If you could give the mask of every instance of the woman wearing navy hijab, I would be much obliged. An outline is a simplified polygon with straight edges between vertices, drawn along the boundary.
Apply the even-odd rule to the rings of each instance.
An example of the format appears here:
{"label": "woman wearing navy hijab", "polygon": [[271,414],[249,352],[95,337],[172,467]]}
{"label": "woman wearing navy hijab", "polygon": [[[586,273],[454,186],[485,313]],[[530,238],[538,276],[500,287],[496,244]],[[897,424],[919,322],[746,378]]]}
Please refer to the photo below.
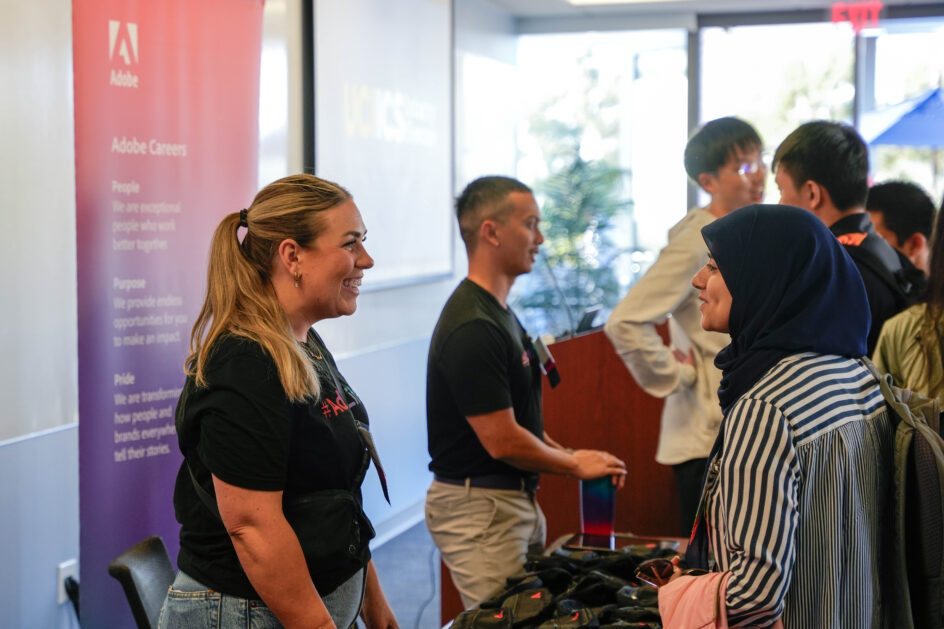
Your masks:
{"label": "woman wearing navy hijab", "polygon": [[865,354],[870,318],[866,293],[856,267],[828,229],[811,213],[789,206],[750,205],[701,229],[711,257],[692,282],[700,298],[703,328],[730,334],[732,341],[715,359],[724,376],[718,393],[725,417],[708,467],[703,496],[687,560],[690,565],[706,564],[709,548],[716,564],[708,575],[678,577],[659,591],[663,621],[689,619],[704,603],[718,603],[730,626],[863,628],[888,626],[882,597],[883,549],[891,534],[885,514],[891,487],[893,428],[876,381],[860,359]]}

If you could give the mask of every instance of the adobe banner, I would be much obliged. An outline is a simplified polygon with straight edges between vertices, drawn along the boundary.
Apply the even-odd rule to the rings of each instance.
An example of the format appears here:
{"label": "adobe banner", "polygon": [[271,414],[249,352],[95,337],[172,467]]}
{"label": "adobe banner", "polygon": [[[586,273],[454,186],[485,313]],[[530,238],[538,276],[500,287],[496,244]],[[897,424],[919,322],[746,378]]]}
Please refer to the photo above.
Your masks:
{"label": "adobe banner", "polygon": [[84,629],[134,627],[132,616],[119,584],[107,572],[108,563],[123,550],[151,535],[161,535],[176,561],[178,528],[172,506],[173,486],[180,462],[174,427],[174,408],[182,383],[190,330],[203,299],[208,248],[213,229],[224,214],[246,207],[255,193],[258,161],[258,99],[263,0],[84,0],[73,2],[78,273],[80,556],[81,623]]}

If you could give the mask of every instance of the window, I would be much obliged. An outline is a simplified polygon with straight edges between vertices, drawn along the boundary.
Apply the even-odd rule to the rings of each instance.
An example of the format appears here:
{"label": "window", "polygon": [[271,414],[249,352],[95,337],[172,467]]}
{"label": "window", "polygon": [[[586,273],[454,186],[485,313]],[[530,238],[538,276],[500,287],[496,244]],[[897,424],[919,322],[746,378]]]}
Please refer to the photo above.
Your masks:
{"label": "window", "polygon": [[687,35],[681,30],[644,31],[526,36],[520,37],[517,68],[522,112],[517,135],[517,177],[534,188],[543,215],[542,228],[546,239],[534,270],[517,281],[510,300],[531,334],[559,336],[575,330],[583,318],[585,325],[599,325],[633,281],[643,273],[666,241],[668,228],[686,213],[686,180],[682,160],[687,134]]}
{"label": "window", "polygon": [[[799,125],[814,119],[825,119],[852,122],[854,95],[854,35],[847,24],[816,23],[704,28],[701,32],[702,83],[701,92],[701,118],[703,122],[731,114],[751,123],[759,132],[768,152],[772,153],[783,139]],[[775,204],[780,199],[772,179],[774,174],[770,172],[764,201]]]}
{"label": "window", "polygon": [[[944,79],[944,57],[927,52],[944,48],[944,20],[899,20],[883,22],[871,35],[874,39],[874,99],[868,97],[867,104],[875,107],[875,114],[868,110],[863,116],[862,132],[868,141],[904,117],[933,90],[940,88]],[[913,140],[902,140],[902,144],[895,144],[894,133],[886,135],[889,143],[873,145],[871,153],[873,180],[878,183],[892,179],[904,179],[920,185],[938,202],[944,190],[944,159],[938,147],[944,143],[944,128],[935,133],[933,128],[927,128],[923,139],[928,144],[910,145]],[[885,113],[891,111],[891,119]]]}

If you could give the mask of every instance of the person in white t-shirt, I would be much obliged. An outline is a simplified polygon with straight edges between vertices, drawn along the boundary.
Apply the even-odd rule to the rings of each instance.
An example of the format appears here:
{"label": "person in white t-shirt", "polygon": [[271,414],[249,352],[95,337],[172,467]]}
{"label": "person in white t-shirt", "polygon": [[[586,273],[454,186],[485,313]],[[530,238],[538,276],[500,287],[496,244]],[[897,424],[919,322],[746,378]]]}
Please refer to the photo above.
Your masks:
{"label": "person in white t-shirt", "polygon": [[[712,197],[705,207],[693,209],[669,231],[668,243],[646,274],[634,284],[612,312],[604,330],[637,383],[650,395],[665,399],[661,420],[660,434],[655,458],[658,463],[672,466],[675,474],[680,510],[681,534],[687,535],[693,522],[699,499],[704,468],[722,417],[717,395],[721,374],[714,364],[715,355],[730,342],[727,334],[706,331],[701,328],[698,298],[690,283],[692,277],[707,262],[708,252],[700,233],[702,227],[738,208],[763,200],[767,169],[761,157],[762,139],[751,125],[737,118],[725,117],[708,122],[691,137],[685,149],[684,162],[688,176]],[[669,320],[670,344],[665,344],[655,328]]]}

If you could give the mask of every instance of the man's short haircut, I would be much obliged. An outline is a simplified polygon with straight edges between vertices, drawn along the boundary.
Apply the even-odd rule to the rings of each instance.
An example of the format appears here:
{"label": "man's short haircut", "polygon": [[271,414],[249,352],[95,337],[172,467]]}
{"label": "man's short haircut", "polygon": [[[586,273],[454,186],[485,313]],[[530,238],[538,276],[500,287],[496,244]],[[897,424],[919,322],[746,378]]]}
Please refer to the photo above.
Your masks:
{"label": "man's short haircut", "polygon": [[885,227],[896,235],[899,243],[903,243],[915,233],[921,233],[930,241],[936,210],[934,203],[922,188],[910,182],[902,181],[891,181],[876,185],[869,189],[865,207],[869,211],[881,212]]}
{"label": "man's short haircut", "polygon": [[722,117],[708,122],[692,135],[686,146],[684,154],[684,163],[687,174],[697,184],[699,175],[705,173],[717,173],[738,150],[745,152],[763,147],[762,141],[756,130],[748,123],[734,117]]}
{"label": "man's short haircut", "polygon": [[505,201],[511,192],[532,193],[530,188],[516,179],[503,176],[483,176],[469,183],[457,199],[456,212],[462,238],[469,253],[474,249],[478,229],[485,219],[504,220],[513,207]]}
{"label": "man's short haircut", "polygon": [[839,122],[821,120],[804,123],[787,136],[776,150],[771,167],[775,173],[778,166],[783,167],[796,186],[801,186],[808,181],[813,181],[825,188],[837,210],[844,212],[864,204],[868,191],[868,151],[864,141],[853,127]]}

